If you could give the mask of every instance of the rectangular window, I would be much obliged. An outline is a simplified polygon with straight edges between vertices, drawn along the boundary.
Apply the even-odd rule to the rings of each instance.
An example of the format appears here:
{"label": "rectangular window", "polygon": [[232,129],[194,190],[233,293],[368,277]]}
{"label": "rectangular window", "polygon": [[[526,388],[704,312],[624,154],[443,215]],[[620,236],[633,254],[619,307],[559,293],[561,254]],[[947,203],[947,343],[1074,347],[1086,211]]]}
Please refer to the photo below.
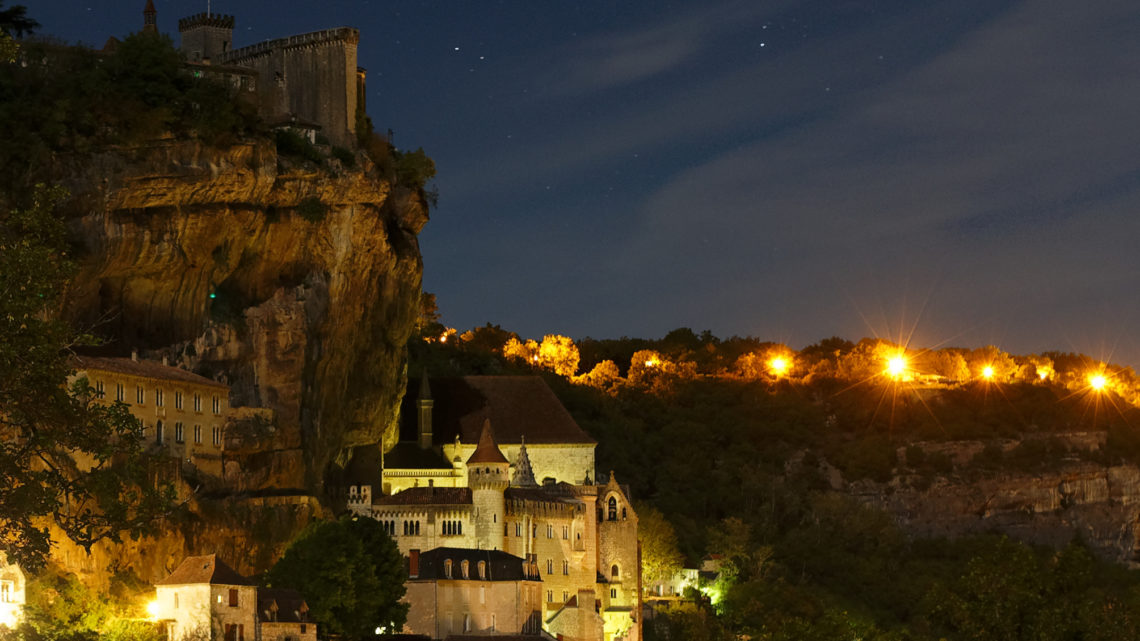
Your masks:
{"label": "rectangular window", "polygon": [[569,573],[569,565],[567,560],[563,560],[562,565],[562,574],[564,575],[568,575]]}
{"label": "rectangular window", "polygon": [[162,445],[164,441],[164,427],[163,422],[160,420],[156,422],[156,444]]}
{"label": "rectangular window", "polygon": [[156,388],[155,391],[155,405],[161,408],[164,404],[164,394],[162,389]]}
{"label": "rectangular window", "polygon": [[566,603],[569,599],[569,595],[567,591],[563,591],[562,594],[562,601]]}
{"label": "rectangular window", "polygon": [[12,602],[13,582],[5,581],[0,583],[0,602],[8,603]]}
{"label": "rectangular window", "polygon": [[215,446],[220,446],[221,442],[221,427],[212,427],[212,444]]}
{"label": "rectangular window", "polygon": [[518,537],[522,535],[522,524],[518,522],[516,522],[515,527],[515,536]]}
{"label": "rectangular window", "polygon": [[212,396],[212,407],[213,413],[217,415],[221,413],[221,409],[220,400],[217,396]]}
{"label": "rectangular window", "polygon": [[145,404],[145,389],[141,386],[136,386],[136,399],[138,404]]}
{"label": "rectangular window", "polygon": [[238,589],[230,588],[228,595],[228,605],[231,607],[238,607],[239,604],[238,599]]}
{"label": "rectangular window", "polygon": [[547,596],[547,602],[553,602],[553,594],[552,590],[548,590],[547,593],[546,598]]}
{"label": "rectangular window", "polygon": [[201,425],[196,424],[194,427],[194,444],[201,444],[202,442],[201,429]]}
{"label": "rectangular window", "polygon": [[610,592],[611,599],[616,599],[617,597],[617,592],[616,588],[612,588],[611,587]]}
{"label": "rectangular window", "polygon": [[552,559],[548,559],[547,564],[547,574],[549,575],[553,574],[553,563]]}
{"label": "rectangular window", "polygon": [[180,422],[175,422],[175,439],[176,443],[184,443],[184,425]]}
{"label": "rectangular window", "polygon": [[116,384],[116,401],[125,401],[125,392],[124,385],[120,383],[121,384]]}
{"label": "rectangular window", "polygon": [[103,381],[96,381],[95,386],[95,393],[97,398],[104,398],[105,394],[104,389],[104,385]]}
{"label": "rectangular window", "polygon": [[568,540],[569,529],[568,526],[564,525],[562,527],[562,539],[567,540]]}
{"label": "rectangular window", "polygon": [[183,409],[183,395],[181,391],[176,391],[174,395],[175,408],[179,410]]}
{"label": "rectangular window", "polygon": [[553,527],[551,524],[547,524],[546,529],[546,535],[548,539],[552,538],[553,536]]}
{"label": "rectangular window", "polygon": [[199,394],[195,393],[193,400],[194,412],[201,412],[201,398]]}

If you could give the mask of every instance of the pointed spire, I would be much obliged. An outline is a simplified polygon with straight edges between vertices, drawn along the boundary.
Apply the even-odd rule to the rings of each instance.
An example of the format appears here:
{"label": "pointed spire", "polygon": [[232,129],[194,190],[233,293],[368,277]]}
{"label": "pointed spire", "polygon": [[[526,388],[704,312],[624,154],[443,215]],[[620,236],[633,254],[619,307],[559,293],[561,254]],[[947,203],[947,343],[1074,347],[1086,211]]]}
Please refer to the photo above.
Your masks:
{"label": "pointed spire", "polygon": [[432,398],[426,367],[421,377],[420,386],[418,396],[418,401],[431,400]]}
{"label": "pointed spire", "polygon": [[144,23],[143,32],[157,34],[156,11],[153,0],[147,0],[144,10]]}
{"label": "pointed spire", "polygon": [[531,463],[525,445],[525,436],[523,436],[521,445],[516,458],[514,476],[511,483],[512,487],[537,487],[538,485],[535,479]]}
{"label": "pointed spire", "polygon": [[467,462],[469,466],[473,463],[500,463],[509,464],[509,462],[499,449],[494,439],[490,421],[489,419],[485,419],[477,446],[474,452]]}

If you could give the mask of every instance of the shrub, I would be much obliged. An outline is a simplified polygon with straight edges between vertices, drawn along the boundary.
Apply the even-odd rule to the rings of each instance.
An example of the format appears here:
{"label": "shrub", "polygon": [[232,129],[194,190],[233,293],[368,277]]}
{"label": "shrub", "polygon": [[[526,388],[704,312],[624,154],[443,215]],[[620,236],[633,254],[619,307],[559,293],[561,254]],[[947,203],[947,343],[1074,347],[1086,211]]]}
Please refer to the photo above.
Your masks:
{"label": "shrub", "polygon": [[319,165],[323,164],[324,160],[323,156],[309,140],[292,129],[285,128],[276,130],[275,136],[278,154],[298,158]]}
{"label": "shrub", "polygon": [[356,163],[356,158],[353,152],[345,148],[337,146],[333,146],[331,151],[331,155],[343,164],[345,167],[350,168],[355,167]]}

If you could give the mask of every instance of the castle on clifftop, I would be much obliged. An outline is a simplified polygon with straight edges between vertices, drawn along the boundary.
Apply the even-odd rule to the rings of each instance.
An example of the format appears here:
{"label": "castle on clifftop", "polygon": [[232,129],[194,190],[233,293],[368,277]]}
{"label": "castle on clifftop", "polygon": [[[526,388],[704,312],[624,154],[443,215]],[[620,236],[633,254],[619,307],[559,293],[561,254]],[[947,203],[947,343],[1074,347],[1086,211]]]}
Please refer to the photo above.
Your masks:
{"label": "castle on clifftop", "polygon": [[[211,13],[200,13],[179,20],[180,48],[197,76],[207,75],[227,81],[237,89],[251,93],[261,115],[270,126],[285,126],[305,132],[313,139],[318,133],[334,145],[351,148],[355,143],[358,115],[365,112],[365,70],[357,66],[358,29],[341,27],[285,37],[235,49],[233,45],[234,16]],[[148,0],[144,10],[144,33],[157,33],[156,11],[152,0]]]}

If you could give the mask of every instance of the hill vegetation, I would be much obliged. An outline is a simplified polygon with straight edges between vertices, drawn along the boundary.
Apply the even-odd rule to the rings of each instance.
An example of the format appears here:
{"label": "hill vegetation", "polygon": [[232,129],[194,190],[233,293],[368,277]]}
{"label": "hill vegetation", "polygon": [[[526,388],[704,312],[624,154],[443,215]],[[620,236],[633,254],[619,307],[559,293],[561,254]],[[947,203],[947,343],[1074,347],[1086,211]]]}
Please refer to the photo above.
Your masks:
{"label": "hill vegetation", "polygon": [[[952,462],[913,444],[1038,436],[1009,451],[991,446],[954,472],[981,477],[1003,470],[1038,470],[1075,458],[1101,463],[1140,462],[1136,378],[1132,370],[1074,353],[1011,355],[993,347],[922,350],[877,339],[826,339],[800,350],[750,337],[723,339],[681,328],[660,339],[572,340],[557,335],[529,341],[492,324],[460,333],[438,324],[428,299],[420,338],[410,345],[412,374],[426,369],[432,376],[527,373],[543,375],[583,428],[598,439],[598,472],[614,470],[640,501],[639,514],[651,515],[642,530],[644,562],[660,573],[679,563],[668,551],[672,541],[691,567],[709,552],[723,555],[721,581],[702,587],[705,606],[674,611],[646,623],[649,638],[715,639],[744,635],[762,639],[1117,639],[1140,633],[1140,576],[1098,559],[1079,540],[1062,550],[1030,546],[995,534],[947,540],[919,539],[900,529],[891,517],[831,490],[826,471],[831,466],[849,480],[887,481],[903,470],[919,478],[948,473]],[[1080,450],[1053,436],[1071,432],[1105,432],[1106,445],[1095,451]]]}

